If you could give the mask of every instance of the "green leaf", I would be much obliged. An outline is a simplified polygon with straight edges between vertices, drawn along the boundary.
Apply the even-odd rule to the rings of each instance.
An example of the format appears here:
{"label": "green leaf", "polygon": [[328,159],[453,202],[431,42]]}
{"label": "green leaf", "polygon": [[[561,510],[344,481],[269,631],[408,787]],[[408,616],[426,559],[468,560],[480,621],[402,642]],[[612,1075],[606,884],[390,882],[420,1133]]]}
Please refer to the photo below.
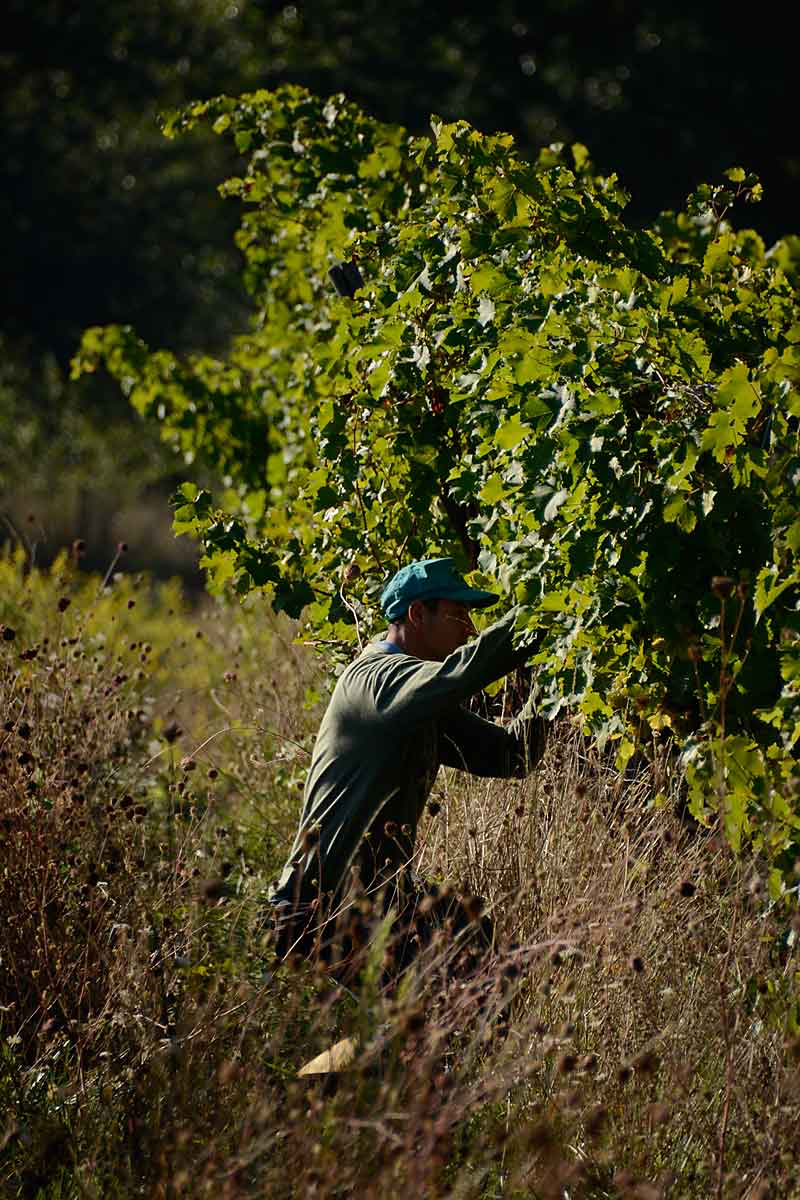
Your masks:
{"label": "green leaf", "polygon": [[529,383],[549,378],[552,374],[552,357],[548,352],[536,350],[527,352],[514,367],[514,376],[517,384],[523,386]]}
{"label": "green leaf", "polygon": [[699,452],[697,447],[692,442],[687,445],[683,462],[673,474],[669,478],[667,487],[673,490],[681,489],[694,469],[699,457]]}
{"label": "green leaf", "polygon": [[728,447],[733,448],[742,439],[739,429],[734,426],[731,415],[727,412],[718,412],[713,413],[701,440],[701,450],[711,452],[716,460],[721,463],[726,462]]}
{"label": "green leaf", "polygon": [[507,495],[507,490],[499,474],[494,472],[489,478],[484,485],[479,495],[481,500],[487,505],[494,506]]}
{"label": "green leaf", "polygon": [[579,172],[589,163],[589,152],[586,146],[576,141],[571,147],[574,164]]}
{"label": "green leaf", "polygon": [[788,528],[785,535],[786,543],[795,555],[800,551],[800,516]]}
{"label": "green leaf", "polygon": [[529,419],[534,420],[543,417],[549,421],[553,414],[550,405],[544,400],[539,397],[533,397],[525,401],[523,409],[524,415]]}
{"label": "green leaf", "polygon": [[694,529],[697,523],[697,515],[687,502],[685,494],[679,493],[666,503],[663,510],[663,518],[666,523],[675,523],[683,530],[688,533]]}
{"label": "green leaf", "polygon": [[734,243],[732,234],[724,233],[709,245],[703,260],[703,270],[705,274],[713,275],[728,266],[730,259],[730,254]]}
{"label": "green leaf", "polygon": [[507,284],[506,276],[498,269],[490,264],[486,264],[473,271],[470,278],[470,283],[474,294],[486,293],[488,297],[493,294],[502,293]]}
{"label": "green leaf", "polygon": [[715,399],[717,405],[728,409],[735,420],[743,426],[746,422],[754,417],[760,409],[760,397],[758,387],[750,379],[748,369],[745,364],[739,363],[724,372],[721,376]]}
{"label": "green leaf", "polygon": [[502,450],[513,450],[531,431],[531,427],[520,420],[519,414],[515,414],[514,416],[500,425],[495,435],[495,441]]}
{"label": "green leaf", "polygon": [[796,568],[787,576],[781,579],[779,569],[772,564],[763,568],[758,574],[755,591],[754,602],[757,624],[772,604],[791,587],[797,586],[800,581],[800,568]]}

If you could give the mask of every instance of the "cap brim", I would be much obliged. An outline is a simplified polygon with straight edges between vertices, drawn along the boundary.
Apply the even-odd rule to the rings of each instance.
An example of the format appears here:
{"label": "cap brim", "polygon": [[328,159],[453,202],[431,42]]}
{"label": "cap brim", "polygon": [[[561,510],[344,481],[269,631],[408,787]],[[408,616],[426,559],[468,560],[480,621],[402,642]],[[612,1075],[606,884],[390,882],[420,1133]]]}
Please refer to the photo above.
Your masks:
{"label": "cap brim", "polygon": [[472,608],[487,608],[497,603],[499,596],[483,590],[466,587],[456,592],[442,593],[444,597],[459,603],[463,603]]}

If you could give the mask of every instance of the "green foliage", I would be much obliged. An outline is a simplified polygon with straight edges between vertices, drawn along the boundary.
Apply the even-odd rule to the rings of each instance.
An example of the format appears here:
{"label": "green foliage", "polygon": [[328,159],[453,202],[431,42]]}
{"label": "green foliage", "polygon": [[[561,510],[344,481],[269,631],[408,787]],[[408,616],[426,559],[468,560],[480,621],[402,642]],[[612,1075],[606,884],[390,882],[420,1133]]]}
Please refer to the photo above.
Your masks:
{"label": "green foliage", "polygon": [[[341,97],[322,101],[297,88],[196,104],[165,121],[169,136],[208,121],[249,156],[247,172],[222,186],[246,205],[238,238],[256,311],[251,330],[221,359],[153,353],[127,328],[92,329],[85,336],[75,372],[107,364],[143,415],[160,420],[164,439],[225,475],[228,489],[218,500],[188,484],[178,496],[177,529],[200,537],[212,587],[266,588],[277,608],[306,613],[320,639],[354,640],[370,628],[383,578],[406,558],[453,551],[482,578],[515,593],[528,627],[548,630],[540,656],[540,708],[551,717],[568,708],[602,741],[617,741],[619,764],[667,730],[678,737],[704,786],[693,803],[701,820],[728,795],[728,833],[790,852],[799,818],[769,798],[786,790],[800,727],[798,444],[800,335],[797,300],[798,241],[789,238],[767,251],[756,232],[734,230],[725,218],[733,202],[758,199],[757,179],[734,167],[723,185],[699,187],[682,213],[667,213],[650,229],[631,229],[622,216],[627,199],[614,179],[595,176],[585,147],[543,149],[536,164],[521,159],[510,136],[485,137],[466,125],[433,122],[433,138],[415,138],[371,119]],[[366,282],[353,301],[335,295],[326,272],[339,257],[356,262]]]}

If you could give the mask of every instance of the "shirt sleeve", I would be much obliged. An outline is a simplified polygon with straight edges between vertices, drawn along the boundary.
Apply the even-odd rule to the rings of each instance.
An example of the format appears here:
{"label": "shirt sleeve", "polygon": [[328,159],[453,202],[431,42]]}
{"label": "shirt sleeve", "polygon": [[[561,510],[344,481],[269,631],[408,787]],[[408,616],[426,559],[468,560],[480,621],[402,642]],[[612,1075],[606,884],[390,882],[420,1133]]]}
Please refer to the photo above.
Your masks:
{"label": "shirt sleeve", "polygon": [[543,756],[546,740],[546,722],[535,716],[517,720],[506,728],[460,708],[440,721],[439,732],[439,759],[445,765],[463,770],[478,776],[504,778],[521,778],[528,774]]}
{"label": "shirt sleeve", "polygon": [[[452,653],[442,662],[423,660],[404,654],[392,655],[372,681],[374,692],[372,699],[377,713],[395,721],[422,722],[440,717],[491,683],[506,675],[535,653],[535,644],[515,649],[512,638],[517,609],[512,609],[508,614],[480,634],[476,639]],[[358,688],[359,682],[354,678],[353,682]]]}

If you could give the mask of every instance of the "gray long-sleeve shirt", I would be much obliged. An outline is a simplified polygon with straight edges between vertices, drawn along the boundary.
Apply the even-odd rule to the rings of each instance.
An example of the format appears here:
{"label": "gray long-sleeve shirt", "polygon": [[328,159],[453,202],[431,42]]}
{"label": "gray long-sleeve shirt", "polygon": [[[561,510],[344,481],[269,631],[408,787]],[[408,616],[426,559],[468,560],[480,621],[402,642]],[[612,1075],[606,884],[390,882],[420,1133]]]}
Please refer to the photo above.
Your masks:
{"label": "gray long-sleeve shirt", "polygon": [[304,903],[340,892],[350,867],[357,865],[363,886],[389,878],[411,859],[418,822],[440,763],[482,776],[523,777],[543,755],[545,723],[534,716],[505,728],[463,709],[462,702],[517,667],[534,652],[533,648],[513,649],[514,610],[441,662],[419,659],[380,643],[372,644],[340,675],[318,733],[306,785],[301,820],[292,850],[272,899],[276,902]]}

